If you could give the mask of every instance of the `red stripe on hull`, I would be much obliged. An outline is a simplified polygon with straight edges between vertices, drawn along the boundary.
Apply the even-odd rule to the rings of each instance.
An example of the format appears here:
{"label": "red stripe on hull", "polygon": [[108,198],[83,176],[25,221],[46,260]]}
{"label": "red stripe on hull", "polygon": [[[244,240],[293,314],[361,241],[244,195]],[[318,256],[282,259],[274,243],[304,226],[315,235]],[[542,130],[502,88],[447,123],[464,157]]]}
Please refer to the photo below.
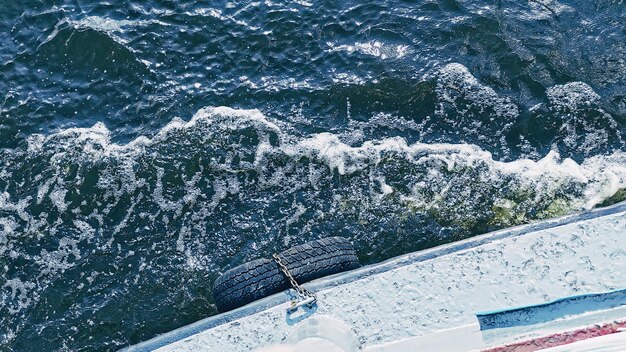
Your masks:
{"label": "red stripe on hull", "polygon": [[593,326],[571,331],[554,334],[525,341],[509,344],[507,345],[483,350],[483,352],[531,352],[539,350],[573,343],[579,341],[620,332],[626,330],[626,321],[622,321]]}

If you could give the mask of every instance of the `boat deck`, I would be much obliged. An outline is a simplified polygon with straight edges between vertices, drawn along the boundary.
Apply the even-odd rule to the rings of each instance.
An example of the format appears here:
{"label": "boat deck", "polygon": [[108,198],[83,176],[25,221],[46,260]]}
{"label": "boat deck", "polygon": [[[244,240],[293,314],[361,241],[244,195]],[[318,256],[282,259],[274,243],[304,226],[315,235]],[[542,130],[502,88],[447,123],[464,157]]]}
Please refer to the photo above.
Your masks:
{"label": "boat deck", "polygon": [[560,330],[626,318],[625,309],[619,308],[585,314],[560,326],[552,324],[485,330],[481,330],[476,313],[542,304],[564,297],[591,293],[612,291],[626,287],[626,203],[621,203],[614,206],[491,233],[431,249],[401,256],[385,262],[317,280],[304,285],[317,293],[318,305],[295,316],[285,312],[291,295],[288,291],[269,297],[233,311],[206,319],[129,348],[128,351],[249,351],[259,347],[281,342],[296,324],[312,316],[325,315],[341,320],[351,327],[362,347],[368,351],[401,351],[418,346],[438,347],[438,351],[482,350],[506,344],[523,336],[530,337],[548,333],[551,326]]}

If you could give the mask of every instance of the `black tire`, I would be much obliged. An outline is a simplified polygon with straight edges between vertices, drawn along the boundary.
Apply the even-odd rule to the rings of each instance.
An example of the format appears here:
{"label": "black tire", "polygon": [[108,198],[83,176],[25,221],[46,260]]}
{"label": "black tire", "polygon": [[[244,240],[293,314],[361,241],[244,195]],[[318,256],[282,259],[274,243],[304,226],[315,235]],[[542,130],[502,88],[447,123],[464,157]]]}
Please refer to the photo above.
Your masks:
{"label": "black tire", "polygon": [[[288,281],[274,260],[266,259],[259,259],[238,266],[227,271],[214,282],[213,295],[217,307],[220,312],[232,310],[264,297],[286,290],[290,285]],[[357,268],[360,266],[354,247],[347,239],[339,237],[332,237],[306,243],[281,252],[279,256],[296,280],[300,284],[325,276]]]}

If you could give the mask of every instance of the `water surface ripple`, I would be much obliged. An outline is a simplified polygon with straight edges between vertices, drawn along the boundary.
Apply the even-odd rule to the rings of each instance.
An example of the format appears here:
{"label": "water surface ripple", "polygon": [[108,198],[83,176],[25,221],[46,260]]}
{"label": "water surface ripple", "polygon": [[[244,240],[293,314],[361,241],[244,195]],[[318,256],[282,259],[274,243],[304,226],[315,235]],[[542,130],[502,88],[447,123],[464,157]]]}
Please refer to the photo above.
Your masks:
{"label": "water surface ripple", "polygon": [[0,185],[0,351],[111,351],[217,313],[209,290],[214,279],[226,269],[303,242],[329,236],[350,237],[365,264],[506,227],[613,203],[626,198],[626,3],[622,0],[580,0],[486,1],[482,0],[346,1],[25,1],[6,2],[0,9]]}

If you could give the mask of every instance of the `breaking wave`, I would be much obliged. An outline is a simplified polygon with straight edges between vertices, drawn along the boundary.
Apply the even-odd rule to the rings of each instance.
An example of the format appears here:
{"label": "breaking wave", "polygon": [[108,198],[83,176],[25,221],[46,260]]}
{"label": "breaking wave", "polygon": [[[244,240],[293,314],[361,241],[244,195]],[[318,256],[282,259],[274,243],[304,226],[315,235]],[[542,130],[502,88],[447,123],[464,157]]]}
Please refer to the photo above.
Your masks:
{"label": "breaking wave", "polygon": [[[25,324],[15,317],[25,316],[31,307],[38,306],[38,312],[62,319],[54,305],[46,306],[60,284],[77,297],[93,297],[95,291],[98,297],[74,303],[69,309],[90,317],[124,305],[146,306],[141,297],[124,295],[131,287],[160,297],[165,304],[175,304],[180,296],[206,290],[221,270],[287,246],[331,235],[345,236],[355,242],[360,257],[366,263],[505,227],[556,216],[621,200],[626,182],[626,153],[608,142],[621,143],[620,129],[610,115],[602,110],[598,95],[587,85],[577,82],[548,89],[547,101],[534,107],[534,120],[557,132],[545,154],[539,155],[540,147],[513,161],[496,157],[480,143],[506,149],[516,144],[506,139],[521,111],[512,100],[479,83],[463,65],[450,64],[439,72],[435,89],[439,104],[431,120],[411,121],[385,116],[374,117],[368,122],[350,124],[348,132],[302,134],[292,124],[269,117],[257,110],[239,110],[226,107],[201,108],[188,122],[177,117],[152,137],[140,137],[125,145],[112,142],[112,132],[101,122],[89,128],[69,128],[50,135],[31,135],[22,148],[0,150],[0,273],[0,341],[8,345]],[[444,129],[461,134],[477,143],[410,142],[401,135],[371,138],[367,130],[375,123],[427,136],[436,118]],[[187,282],[185,289],[161,292],[159,286],[176,287],[175,282]],[[575,149],[585,155],[578,161],[564,155]],[[188,303],[211,308],[210,300]]]}

